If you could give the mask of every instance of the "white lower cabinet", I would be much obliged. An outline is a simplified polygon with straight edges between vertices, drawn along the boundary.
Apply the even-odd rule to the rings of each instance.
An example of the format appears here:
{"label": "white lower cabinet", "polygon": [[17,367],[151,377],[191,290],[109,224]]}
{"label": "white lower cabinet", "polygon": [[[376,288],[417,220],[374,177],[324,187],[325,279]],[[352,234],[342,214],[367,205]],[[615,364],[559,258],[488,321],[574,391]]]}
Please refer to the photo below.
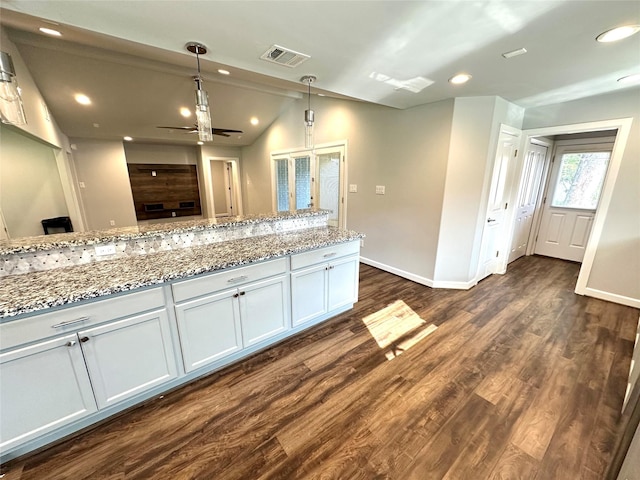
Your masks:
{"label": "white lower cabinet", "polygon": [[93,387],[98,407],[103,408],[127,399],[177,377],[177,369],[166,310],[163,309],[77,332]]}
{"label": "white lower cabinet", "polygon": [[242,336],[240,322],[239,304],[234,295],[238,292],[235,288],[214,294],[192,301],[176,305],[176,314],[185,371],[189,372],[227,356],[242,349]]}
{"label": "white lower cabinet", "polygon": [[[289,329],[290,325],[289,307],[290,303],[288,278],[286,274],[286,259],[279,259],[272,261],[175,283],[172,287],[176,301],[176,315],[185,371],[189,372],[217,361],[243,349],[262,342]],[[231,284],[237,287],[220,289]],[[199,295],[195,298],[189,298],[190,295]]]}
{"label": "white lower cabinet", "polygon": [[16,349],[0,355],[0,449],[4,451],[82,418],[97,410],[81,349],[76,334],[69,334],[64,336]]}
{"label": "white lower cabinet", "polygon": [[291,256],[292,269],[291,276],[292,321],[293,327],[309,322],[314,319],[333,311],[357,302],[358,291],[359,255],[352,253],[359,250],[359,245],[354,242],[334,247],[329,247]]}

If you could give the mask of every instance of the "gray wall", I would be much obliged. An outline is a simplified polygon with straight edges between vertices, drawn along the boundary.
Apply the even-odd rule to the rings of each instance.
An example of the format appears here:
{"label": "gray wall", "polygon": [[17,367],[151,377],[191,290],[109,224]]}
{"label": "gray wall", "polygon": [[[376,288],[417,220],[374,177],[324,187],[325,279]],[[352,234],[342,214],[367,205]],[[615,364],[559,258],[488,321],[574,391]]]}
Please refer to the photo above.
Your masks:
{"label": "gray wall", "polygon": [[[126,162],[125,151],[121,141],[107,141],[80,139],[71,139],[75,147],[74,158],[78,183],[83,182],[85,186],[79,190],[84,208],[88,230],[99,230],[117,227],[136,226],[137,222]],[[110,223],[113,219],[114,225]]]}
{"label": "gray wall", "polygon": [[69,215],[53,148],[8,127],[0,126],[1,153],[0,158],[0,208],[4,216],[8,233],[11,238],[41,235],[45,234],[41,224],[42,219]]}
{"label": "gray wall", "polygon": [[124,148],[127,163],[146,164],[183,164],[196,165],[198,157],[198,147],[194,145],[170,145],[146,144],[126,142]]}
{"label": "gray wall", "polygon": [[[316,114],[315,145],[347,139],[348,184],[358,184],[358,193],[347,193],[347,228],[365,233],[367,237],[361,253],[364,258],[406,273],[420,281],[429,280],[433,278],[453,109],[453,99],[405,110],[400,110],[357,102],[314,97],[311,105]],[[297,102],[279,117],[255,143],[242,151],[242,173],[245,210],[249,213],[263,213],[271,210],[272,194],[270,163],[270,152],[304,146],[303,113],[307,103],[305,99]],[[375,195],[375,185],[385,185],[386,195]]]}
{"label": "gray wall", "polygon": [[633,122],[631,132],[624,154],[600,241],[597,249],[587,287],[640,301],[640,88],[622,90],[618,92],[565,103],[536,108],[526,109],[523,128],[527,129],[622,118],[633,117]]}

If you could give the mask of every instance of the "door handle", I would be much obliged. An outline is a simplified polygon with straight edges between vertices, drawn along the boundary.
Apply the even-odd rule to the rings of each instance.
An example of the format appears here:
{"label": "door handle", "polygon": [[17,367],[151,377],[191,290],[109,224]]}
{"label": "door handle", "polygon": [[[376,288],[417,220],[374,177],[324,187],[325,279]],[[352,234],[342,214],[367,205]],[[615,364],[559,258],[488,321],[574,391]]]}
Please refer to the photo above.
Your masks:
{"label": "door handle", "polygon": [[488,218],[487,223],[492,223],[497,221],[497,220],[492,218]]}

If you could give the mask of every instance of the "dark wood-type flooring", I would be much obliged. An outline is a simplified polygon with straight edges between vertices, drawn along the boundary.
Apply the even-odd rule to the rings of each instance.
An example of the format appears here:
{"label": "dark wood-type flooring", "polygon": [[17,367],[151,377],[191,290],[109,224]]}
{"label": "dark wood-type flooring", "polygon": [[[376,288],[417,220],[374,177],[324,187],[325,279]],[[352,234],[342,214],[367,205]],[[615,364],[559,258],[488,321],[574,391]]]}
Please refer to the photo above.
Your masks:
{"label": "dark wood-type flooring", "polygon": [[614,450],[639,310],[573,294],[579,265],[542,257],[524,257],[510,265],[507,275],[494,275],[468,291],[434,290],[362,264],[359,302],[354,309],[248,359],[149,402],[72,439],[41,452],[4,465],[5,480],[52,479],[420,479],[537,479],[544,480],[603,479]]}

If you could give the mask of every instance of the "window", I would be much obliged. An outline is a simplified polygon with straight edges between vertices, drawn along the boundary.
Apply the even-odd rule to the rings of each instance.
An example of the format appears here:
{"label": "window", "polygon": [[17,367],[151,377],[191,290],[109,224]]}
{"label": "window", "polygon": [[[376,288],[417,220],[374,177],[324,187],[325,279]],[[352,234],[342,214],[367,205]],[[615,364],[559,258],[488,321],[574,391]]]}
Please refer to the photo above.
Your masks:
{"label": "window", "polygon": [[596,210],[606,174],[610,155],[608,151],[582,152],[564,153],[561,158],[561,163],[551,205],[552,207],[586,209]]}

